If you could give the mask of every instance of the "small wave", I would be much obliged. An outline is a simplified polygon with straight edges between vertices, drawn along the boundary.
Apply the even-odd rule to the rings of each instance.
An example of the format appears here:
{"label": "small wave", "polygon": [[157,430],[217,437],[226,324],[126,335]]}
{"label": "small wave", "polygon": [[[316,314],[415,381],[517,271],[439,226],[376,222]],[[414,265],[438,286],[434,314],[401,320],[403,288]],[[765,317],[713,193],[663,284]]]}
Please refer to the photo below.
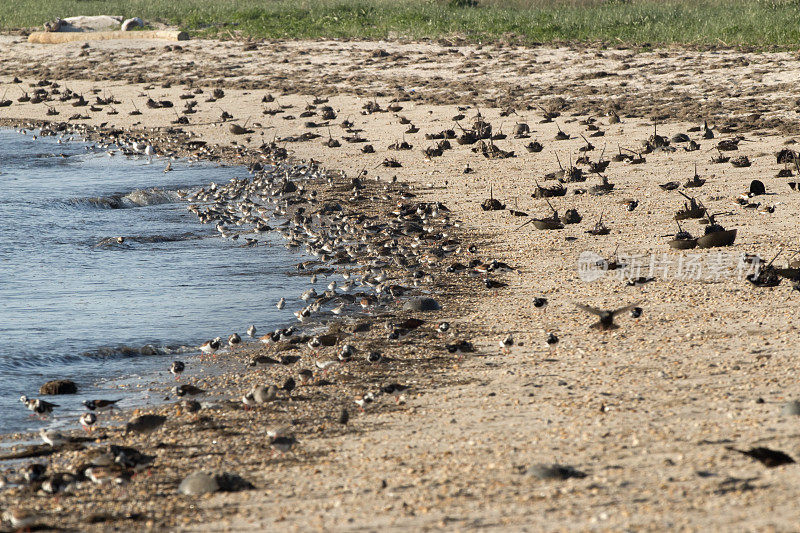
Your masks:
{"label": "small wave", "polygon": [[125,247],[133,243],[146,244],[161,243],[176,242],[180,241],[204,238],[206,236],[187,232],[182,234],[172,235],[131,236],[112,237],[106,238],[97,243],[96,247],[112,247],[116,246]]}
{"label": "small wave", "polygon": [[171,203],[178,201],[179,197],[176,191],[154,188],[150,189],[137,189],[125,194],[118,194],[98,197],[80,198],[70,199],[65,203],[75,206],[85,206],[103,209],[124,209]]}
{"label": "small wave", "polygon": [[120,356],[127,357],[161,355],[165,355],[185,353],[196,351],[194,347],[182,345],[166,345],[146,344],[138,347],[125,345],[111,346],[104,346],[91,350],[83,352],[82,355],[86,357],[98,357],[103,358]]}

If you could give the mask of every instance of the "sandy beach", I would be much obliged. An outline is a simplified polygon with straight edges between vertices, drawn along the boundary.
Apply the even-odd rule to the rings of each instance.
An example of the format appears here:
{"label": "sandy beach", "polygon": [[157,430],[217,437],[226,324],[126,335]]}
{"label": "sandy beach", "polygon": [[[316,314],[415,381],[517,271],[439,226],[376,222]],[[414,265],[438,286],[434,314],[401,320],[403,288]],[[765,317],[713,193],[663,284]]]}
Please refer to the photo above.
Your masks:
{"label": "sandy beach", "polygon": [[[253,411],[244,411],[240,397],[255,384],[280,384],[316,360],[306,343],[257,345],[215,358],[225,371],[219,378],[193,383],[209,391],[215,407],[202,410],[196,422],[170,402],[155,411],[168,417],[163,429],[149,436],[124,436],[118,424],[99,429],[99,444],[124,444],[157,456],[153,468],[121,486],[103,487],[86,482],[57,498],[28,485],[0,490],[0,509],[19,508],[35,513],[44,527],[72,530],[291,531],[455,530],[536,531],[792,531],[800,522],[797,500],[800,472],[795,464],[769,468],[729,448],[768,447],[798,458],[797,417],[782,414],[785,403],[800,399],[795,356],[798,298],[789,280],[763,289],[745,281],[750,253],[784,267],[796,249],[800,194],[788,186],[800,169],[776,161],[779,150],[796,150],[798,54],[676,48],[648,51],[621,48],[476,46],[457,42],[292,41],[248,43],[191,40],[177,44],[135,41],[33,45],[8,35],[0,38],[0,96],[13,104],[0,108],[1,123],[18,127],[61,121],[99,138],[120,130],[153,143],[157,152],[243,164],[266,163],[282,147],[294,161],[315,161],[328,177],[308,182],[321,198],[387,222],[401,205],[440,201],[449,210],[430,224],[457,244],[451,253],[426,255],[424,269],[432,278],[411,293],[434,296],[443,309],[429,312],[404,311],[402,296],[378,312],[326,322],[321,328],[337,336],[337,345],[320,348],[316,358],[334,357],[345,340],[359,350],[353,360]],[[668,246],[684,196],[658,186],[672,181],[703,203],[723,227],[738,230],[734,246],[679,251]],[[546,174],[578,168],[587,180],[564,183],[566,195],[547,199],[560,215],[574,208],[582,220],[558,230],[537,230],[527,221],[553,213],[545,200],[531,194],[558,183]],[[196,497],[177,493],[182,479],[195,470],[236,473],[255,488]],[[587,282],[579,267],[586,251],[611,259],[616,251],[619,262],[641,261],[642,269],[620,268]],[[85,96],[87,107],[68,101],[18,102],[45,79]],[[641,317],[619,314],[613,331],[591,329],[597,319],[575,303],[606,309],[640,306]],[[73,470],[87,461],[87,449],[65,449],[40,460],[53,471]],[[488,143],[459,144],[457,138],[479,118],[507,137]],[[288,426],[298,442],[288,454],[273,453],[266,430]],[[409,386],[402,398],[381,395],[362,412],[353,401],[391,382]],[[506,262],[511,271],[470,274],[450,267],[476,260]],[[591,194],[602,179],[577,160],[610,161],[603,174],[614,187],[607,195]],[[387,340],[386,326],[414,318],[426,321],[397,340]],[[254,357],[300,356],[298,364],[247,366]],[[736,202],[756,178],[766,185],[766,194]],[[463,340],[474,344],[475,353],[450,354],[445,346]],[[540,464],[570,466],[572,475],[543,475]],[[456,135],[438,156],[436,134],[447,129]],[[350,200],[353,178],[366,170],[360,199]],[[680,222],[696,238],[705,232],[698,219]],[[506,209],[485,211],[480,206],[492,194]],[[364,354],[379,349],[386,361],[370,365]],[[133,413],[105,415],[102,422],[123,422]],[[715,161],[747,156],[749,167]],[[173,107],[148,108],[147,100],[172,102]],[[588,234],[601,218],[608,234]],[[390,277],[405,286],[404,274],[390,267]],[[351,415],[347,425],[337,422],[343,408]],[[331,106],[335,118],[322,118],[322,106]],[[499,343],[510,333],[515,343],[503,349]],[[197,101],[194,112],[183,114],[187,101]],[[697,173],[700,187],[683,185]],[[536,308],[535,298],[547,298],[547,308]],[[445,334],[436,330],[442,320],[451,325]],[[98,96],[120,102],[97,105]],[[204,150],[185,141],[205,140]],[[705,120],[714,138],[703,138]],[[231,123],[249,131],[234,135]],[[225,93],[209,103],[214,88]],[[536,140],[542,151],[525,149]],[[794,177],[775,177],[788,168]],[[548,346],[548,332],[560,340]]]}

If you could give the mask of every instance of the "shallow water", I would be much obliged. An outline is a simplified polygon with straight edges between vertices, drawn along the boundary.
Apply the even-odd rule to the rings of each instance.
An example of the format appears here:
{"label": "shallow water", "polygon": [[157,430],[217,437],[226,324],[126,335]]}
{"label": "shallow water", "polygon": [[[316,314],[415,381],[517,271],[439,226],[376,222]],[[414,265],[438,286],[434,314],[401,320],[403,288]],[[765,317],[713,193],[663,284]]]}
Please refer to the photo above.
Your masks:
{"label": "shallow water", "polygon": [[[270,233],[259,237],[265,244],[253,248],[220,238],[213,225],[201,225],[174,191],[247,176],[246,169],[175,161],[171,172],[164,173],[165,161],[112,156],[83,142],[58,143],[54,136],[38,139],[0,128],[0,339],[0,432],[36,429],[48,423],[30,419],[19,398],[22,393],[37,398],[40,385],[50,379],[65,378],[77,381],[81,395],[49,398],[65,408],[71,424],[83,398],[120,396],[105,389],[110,379],[154,375],[166,382],[172,377],[166,372],[176,353],[189,364],[196,345],[216,336],[226,337],[236,330],[241,336],[252,322],[261,333],[292,320],[290,304],[281,312],[273,305],[283,295],[300,295],[308,279],[287,275],[303,257],[284,248],[282,238]],[[149,344],[156,348],[162,355],[143,355],[141,348]],[[121,404],[148,401],[144,393],[130,397]],[[197,365],[187,364],[187,376],[198,370]],[[115,242],[117,236],[126,238],[122,245]]]}

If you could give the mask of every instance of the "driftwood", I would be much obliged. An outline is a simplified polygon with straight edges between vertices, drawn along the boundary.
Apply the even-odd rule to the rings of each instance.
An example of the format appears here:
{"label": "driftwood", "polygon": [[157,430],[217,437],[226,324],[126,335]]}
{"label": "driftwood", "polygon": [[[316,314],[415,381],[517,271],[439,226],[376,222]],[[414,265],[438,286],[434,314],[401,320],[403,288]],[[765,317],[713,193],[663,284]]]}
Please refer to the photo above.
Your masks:
{"label": "driftwood", "polygon": [[189,35],[185,32],[181,31],[163,30],[156,30],[154,31],[113,31],[91,32],[33,32],[28,37],[28,43],[47,44],[55,44],[78,41],[103,40],[128,39],[156,39],[172,41],[180,41],[189,40]]}

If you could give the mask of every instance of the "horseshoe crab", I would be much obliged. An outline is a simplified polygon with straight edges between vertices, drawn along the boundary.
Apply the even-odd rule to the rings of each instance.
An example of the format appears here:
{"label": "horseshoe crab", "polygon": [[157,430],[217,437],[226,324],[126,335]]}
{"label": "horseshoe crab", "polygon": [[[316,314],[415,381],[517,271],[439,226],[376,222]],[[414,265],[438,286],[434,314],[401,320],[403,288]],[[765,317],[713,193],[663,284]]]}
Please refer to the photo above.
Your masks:
{"label": "horseshoe crab", "polygon": [[563,229],[564,225],[561,221],[558,212],[546,198],[545,199],[552,211],[552,213],[549,217],[539,218],[534,218],[528,221],[517,229],[519,229],[531,222],[538,230],[550,230]]}
{"label": "horseshoe crab", "polygon": [[700,218],[705,214],[706,210],[702,203],[680,191],[677,191],[689,201],[688,203],[684,202],[684,208],[681,210],[675,213],[674,217],[675,221],[696,218]]}
{"label": "horseshoe crab", "polygon": [[568,190],[560,183],[550,187],[542,187],[536,181],[536,188],[531,196],[531,197],[536,198],[542,198],[564,196]]}
{"label": "horseshoe crab", "polygon": [[492,211],[503,210],[506,206],[499,201],[493,198],[493,189],[494,188],[490,187],[490,197],[482,202],[481,205],[482,210],[487,211]]}
{"label": "horseshoe crab", "polygon": [[688,180],[684,183],[684,187],[691,188],[699,187],[703,185],[707,180],[700,178],[697,172],[697,166],[695,163],[695,169],[694,176]]}
{"label": "horseshoe crab", "polygon": [[525,145],[526,150],[531,153],[537,153],[542,151],[543,149],[543,145],[537,141],[534,140]]}
{"label": "horseshoe crab", "polygon": [[676,223],[678,226],[678,232],[674,234],[674,238],[668,243],[671,248],[676,249],[694,249],[697,245],[697,239],[692,236],[689,232],[682,229],[676,219]]}
{"label": "horseshoe crab", "polygon": [[706,216],[708,220],[708,224],[704,231],[704,236],[697,238],[697,245],[701,248],[706,248],[728,246],[734,243],[737,233],[737,229],[727,230],[715,221],[715,216],[720,214],[712,215],[706,209]]}
{"label": "horseshoe crab", "polygon": [[610,230],[603,222],[603,215],[602,212],[598,221],[592,229],[586,231],[586,233],[596,236],[600,236],[609,234]]}

